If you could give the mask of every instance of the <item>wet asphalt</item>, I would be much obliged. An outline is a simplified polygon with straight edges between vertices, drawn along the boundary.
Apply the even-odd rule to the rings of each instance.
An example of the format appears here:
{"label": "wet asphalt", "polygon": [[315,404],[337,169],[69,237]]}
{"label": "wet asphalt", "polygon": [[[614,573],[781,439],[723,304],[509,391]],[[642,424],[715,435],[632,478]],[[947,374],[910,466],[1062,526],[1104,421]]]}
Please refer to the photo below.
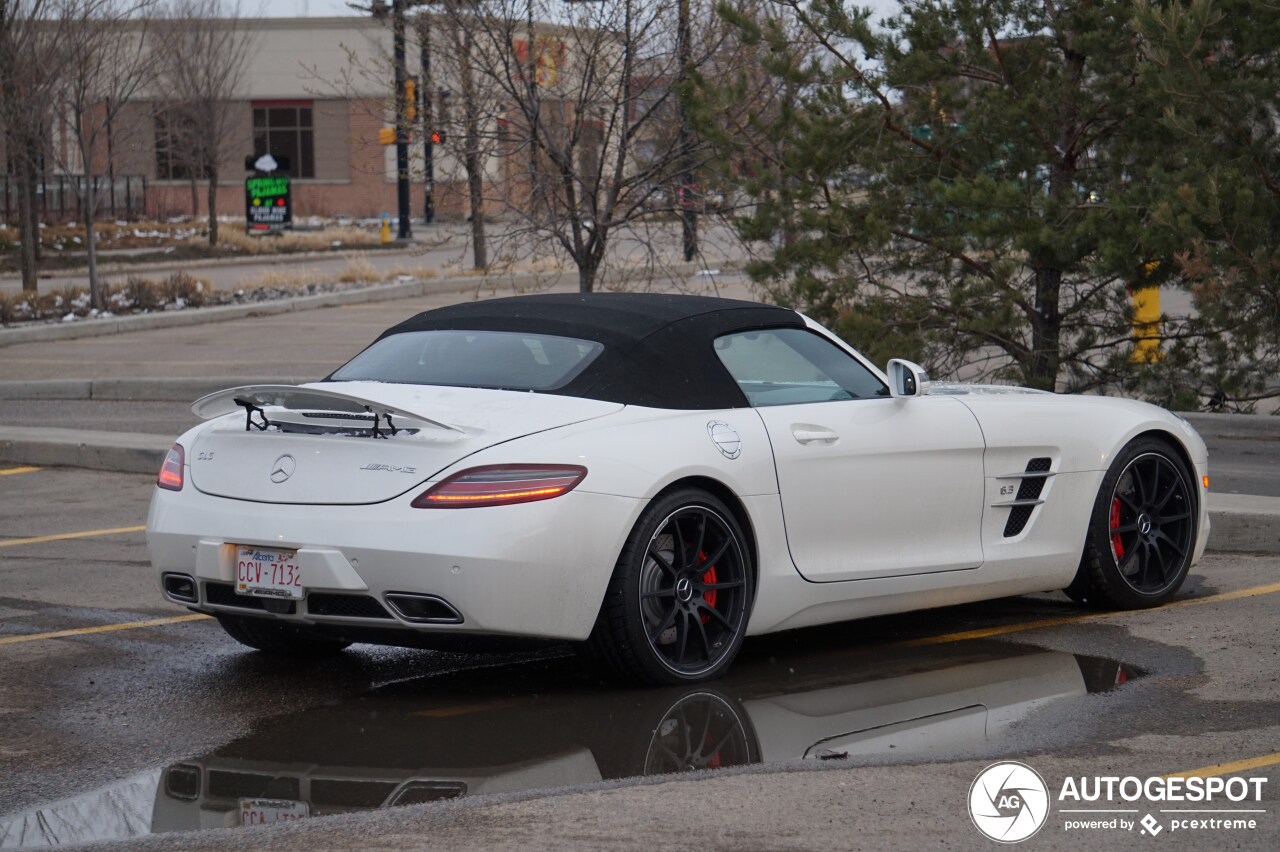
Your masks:
{"label": "wet asphalt", "polygon": [[[517,656],[474,656],[358,646],[332,661],[300,663],[246,651],[206,619],[91,633],[95,627],[167,620],[184,612],[160,599],[137,530],[69,540],[18,542],[78,530],[128,530],[144,522],[150,477],[62,469],[0,475],[0,638],[41,637],[0,645],[0,846],[116,839],[137,848],[529,848],[556,847],[795,848],[988,848],[969,822],[962,801],[976,771],[1009,755],[1032,764],[1055,786],[1068,773],[1165,774],[1280,752],[1280,643],[1275,616],[1280,557],[1215,551],[1193,572],[1175,607],[1089,618],[1061,595],[1032,596],[793,632],[750,641],[729,677],[694,690],[629,690],[597,683],[563,647]],[[1117,847],[1138,839],[1130,833],[1073,834],[1052,825],[1030,842],[1042,848]],[[1274,849],[1280,837],[1273,787],[1267,790],[1262,828],[1229,838],[1232,848]],[[303,807],[314,818],[287,825],[238,829],[244,802],[273,818]],[[1203,849],[1203,836],[1169,834],[1160,845]]]}

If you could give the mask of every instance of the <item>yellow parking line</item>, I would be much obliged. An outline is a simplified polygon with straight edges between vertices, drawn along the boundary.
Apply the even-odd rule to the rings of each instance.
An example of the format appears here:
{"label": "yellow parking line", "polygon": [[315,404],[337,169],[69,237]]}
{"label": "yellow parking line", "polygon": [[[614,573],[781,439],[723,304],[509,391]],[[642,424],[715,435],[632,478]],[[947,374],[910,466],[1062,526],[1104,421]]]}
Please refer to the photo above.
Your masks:
{"label": "yellow parking line", "polygon": [[18,467],[0,470],[0,476],[30,473],[40,471],[41,467],[28,466],[23,467]]}
{"label": "yellow parking line", "polygon": [[1166,778],[1185,778],[1194,777],[1205,778],[1236,773],[1273,765],[1280,764],[1280,751],[1271,754],[1208,766],[1164,776]]}
{"label": "yellow parking line", "polygon": [[1198,598],[1176,601],[1166,604],[1161,608],[1177,608],[1194,605],[1211,601],[1216,602],[1233,600],[1280,592],[1280,583],[1273,583],[1209,596],[1202,598]]}
{"label": "yellow parking line", "polygon": [[201,614],[191,614],[169,618],[104,625],[95,627],[72,629],[36,634],[0,637],[0,645],[5,645],[52,639],[158,626],[204,620],[212,617]]}
{"label": "yellow parking line", "polygon": [[91,530],[27,538],[0,540],[0,548],[85,538],[140,532],[146,530],[144,525],[119,528]]}
{"label": "yellow parking line", "polygon": [[[897,644],[907,647],[919,647],[1000,636],[1046,627],[1050,627],[1086,621],[1106,619],[1133,614],[1134,610],[1093,612],[1029,622],[1025,622],[907,640]],[[1158,609],[1168,609],[1235,600],[1280,592],[1280,582],[1202,597],[1171,602]]]}

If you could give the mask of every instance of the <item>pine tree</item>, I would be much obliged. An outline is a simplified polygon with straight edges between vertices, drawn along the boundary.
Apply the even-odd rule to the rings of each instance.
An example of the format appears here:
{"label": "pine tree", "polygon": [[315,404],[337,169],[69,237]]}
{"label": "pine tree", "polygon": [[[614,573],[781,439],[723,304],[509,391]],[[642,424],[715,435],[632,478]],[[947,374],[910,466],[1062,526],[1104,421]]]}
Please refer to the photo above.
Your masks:
{"label": "pine tree", "polygon": [[[1150,73],[1151,30],[1163,13],[1127,0],[1089,0],[1060,4],[1012,0],[910,0],[885,21],[836,0],[779,4],[782,14],[752,18],[724,9],[747,43],[756,45],[768,86],[701,87],[693,97],[703,115],[740,100],[739,127],[707,122],[700,130],[719,151],[721,165],[756,204],[738,223],[743,238],[775,243],[750,269],[780,299],[832,324],[870,357],[910,356],[941,376],[1003,379],[1047,389],[1141,389],[1168,404],[1191,408],[1219,388],[1243,394],[1258,345],[1241,331],[1221,335],[1223,315],[1192,310],[1190,296],[1166,300],[1176,314],[1143,334],[1159,334],[1161,351],[1152,357],[1136,352],[1130,291],[1159,284],[1186,292],[1201,266],[1219,263],[1216,253],[1195,250],[1190,223],[1189,202],[1169,203],[1170,192],[1196,195],[1208,187],[1205,145],[1184,146],[1186,129],[1169,116],[1168,77]],[[1201,128],[1213,119],[1198,113],[1190,121]]]}
{"label": "pine tree", "polygon": [[1237,0],[1195,0],[1189,3],[1137,3],[1136,22],[1148,58],[1141,80],[1162,107],[1158,120],[1182,155],[1154,189],[1161,196],[1152,216],[1179,240],[1174,258],[1178,275],[1190,286],[1207,327],[1220,332],[1185,348],[1181,364],[1166,364],[1167,370],[1181,369],[1185,383],[1198,385],[1201,393],[1222,391],[1228,403],[1247,408],[1251,402],[1280,394],[1280,4]]}

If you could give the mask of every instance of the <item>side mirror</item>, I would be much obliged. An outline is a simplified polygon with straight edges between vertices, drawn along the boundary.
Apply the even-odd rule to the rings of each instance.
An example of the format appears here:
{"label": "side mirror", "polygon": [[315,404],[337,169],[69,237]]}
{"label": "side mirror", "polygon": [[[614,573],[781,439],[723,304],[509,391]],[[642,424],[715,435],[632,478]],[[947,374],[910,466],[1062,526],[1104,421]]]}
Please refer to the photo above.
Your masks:
{"label": "side mirror", "polygon": [[891,359],[888,364],[886,370],[889,380],[891,396],[896,398],[903,397],[911,397],[923,395],[925,386],[930,380],[925,370],[915,363],[902,359]]}

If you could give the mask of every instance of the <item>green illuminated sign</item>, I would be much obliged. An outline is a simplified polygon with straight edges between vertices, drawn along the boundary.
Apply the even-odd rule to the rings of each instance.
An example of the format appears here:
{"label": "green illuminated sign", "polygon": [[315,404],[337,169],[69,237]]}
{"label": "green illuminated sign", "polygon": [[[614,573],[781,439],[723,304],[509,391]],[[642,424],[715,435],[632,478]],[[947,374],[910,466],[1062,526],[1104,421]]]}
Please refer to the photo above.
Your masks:
{"label": "green illuminated sign", "polygon": [[290,177],[283,175],[247,177],[245,184],[247,229],[251,232],[276,231],[291,227],[292,218],[291,191]]}

